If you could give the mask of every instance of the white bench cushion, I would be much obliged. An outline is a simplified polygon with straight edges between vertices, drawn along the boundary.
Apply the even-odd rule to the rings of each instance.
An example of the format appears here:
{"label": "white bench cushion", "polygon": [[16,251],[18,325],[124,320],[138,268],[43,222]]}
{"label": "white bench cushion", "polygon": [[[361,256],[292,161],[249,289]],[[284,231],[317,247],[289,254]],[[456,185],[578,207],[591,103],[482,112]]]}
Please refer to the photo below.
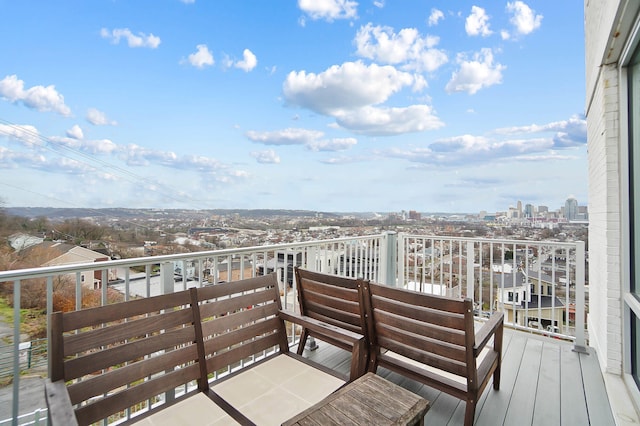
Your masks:
{"label": "white bench cushion", "polygon": [[287,355],[279,355],[269,360],[212,386],[213,390],[230,404],[253,422],[260,425],[278,425],[304,410],[320,401],[343,385],[345,381],[315,368]]}

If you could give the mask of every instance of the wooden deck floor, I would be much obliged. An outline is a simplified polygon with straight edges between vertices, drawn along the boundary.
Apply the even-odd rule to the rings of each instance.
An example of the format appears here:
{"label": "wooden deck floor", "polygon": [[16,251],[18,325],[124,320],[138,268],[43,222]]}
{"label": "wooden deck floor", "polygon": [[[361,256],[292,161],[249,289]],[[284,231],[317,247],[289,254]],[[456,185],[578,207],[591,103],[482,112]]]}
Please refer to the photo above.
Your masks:
{"label": "wooden deck floor", "polygon": [[[480,426],[511,425],[576,426],[593,425],[598,426],[615,425],[606,392],[603,378],[599,368],[596,353],[589,347],[589,354],[580,354],[573,351],[570,343],[505,329],[503,347],[503,360],[500,391],[494,391],[491,382],[487,387],[477,405],[475,425]],[[432,403],[424,421],[424,425],[463,425],[465,403],[453,397],[384,369],[379,369],[378,374],[422,396]],[[319,347],[316,351],[305,351],[305,355],[323,364],[347,374],[349,367],[349,353],[317,340]]]}

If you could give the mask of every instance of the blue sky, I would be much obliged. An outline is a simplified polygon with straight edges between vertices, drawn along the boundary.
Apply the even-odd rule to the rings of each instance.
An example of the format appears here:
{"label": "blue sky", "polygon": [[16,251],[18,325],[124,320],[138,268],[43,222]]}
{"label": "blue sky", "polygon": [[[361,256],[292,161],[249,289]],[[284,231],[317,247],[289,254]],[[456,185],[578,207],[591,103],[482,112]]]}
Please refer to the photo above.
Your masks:
{"label": "blue sky", "polygon": [[199,0],[0,1],[3,18],[0,33],[0,202],[5,206],[207,208],[276,208],[330,211],[391,211],[454,212],[503,211],[518,201],[558,209],[570,194],[587,205],[583,1],[559,1],[291,0],[287,1]]}

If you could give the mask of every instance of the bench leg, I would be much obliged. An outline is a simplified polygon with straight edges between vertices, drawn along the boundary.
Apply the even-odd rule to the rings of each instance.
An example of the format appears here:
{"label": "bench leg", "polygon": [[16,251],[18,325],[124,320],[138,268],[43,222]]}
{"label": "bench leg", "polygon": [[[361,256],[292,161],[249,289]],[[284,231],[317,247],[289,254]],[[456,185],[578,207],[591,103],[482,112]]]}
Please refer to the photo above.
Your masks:
{"label": "bench leg", "polygon": [[493,386],[494,390],[499,390],[500,386],[500,380],[501,366],[499,363],[493,374]]}
{"label": "bench leg", "polygon": [[476,403],[475,399],[474,401],[466,401],[465,418],[464,425],[467,426],[473,426],[475,413]]}
{"label": "bench leg", "polygon": [[303,328],[300,338],[299,344],[297,349],[297,353],[298,355],[302,355],[306,344],[307,339],[309,335],[307,329]]}

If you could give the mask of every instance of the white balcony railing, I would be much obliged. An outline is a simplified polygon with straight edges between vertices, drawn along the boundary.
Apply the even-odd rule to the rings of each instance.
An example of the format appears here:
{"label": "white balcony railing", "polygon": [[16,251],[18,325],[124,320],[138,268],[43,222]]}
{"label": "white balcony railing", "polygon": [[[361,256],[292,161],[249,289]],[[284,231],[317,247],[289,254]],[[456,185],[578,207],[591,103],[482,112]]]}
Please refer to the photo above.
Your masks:
{"label": "white balcony railing", "polygon": [[[54,294],[64,287],[73,287],[75,295],[74,309],[83,308],[83,287],[99,288],[100,304],[110,303],[110,294],[116,290],[124,301],[134,297],[146,297],[185,289],[194,286],[212,285],[276,271],[283,291],[284,308],[296,309],[293,267],[298,266],[336,275],[362,277],[380,283],[451,296],[473,298],[477,316],[481,319],[496,310],[504,311],[506,324],[515,328],[573,341],[577,350],[585,348],[585,255],[583,242],[567,243],[478,239],[410,235],[390,232],[378,235],[160,256],[0,272],[0,285],[12,288],[14,309],[11,372],[6,366],[0,375],[13,375],[12,424],[19,424],[20,374],[27,369],[24,360],[25,342],[20,342],[20,311],[22,296],[34,286],[41,286],[46,294],[46,312],[54,311]],[[47,365],[41,359],[38,365]]]}

